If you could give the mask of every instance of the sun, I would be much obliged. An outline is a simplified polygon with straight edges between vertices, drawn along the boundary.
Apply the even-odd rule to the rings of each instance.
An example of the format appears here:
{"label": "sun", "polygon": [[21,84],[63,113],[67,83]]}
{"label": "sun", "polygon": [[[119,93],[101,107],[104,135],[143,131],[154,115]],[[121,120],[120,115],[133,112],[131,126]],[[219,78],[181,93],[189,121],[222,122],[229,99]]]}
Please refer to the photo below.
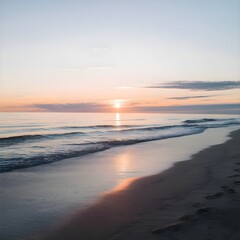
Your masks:
{"label": "sun", "polygon": [[114,104],[114,108],[119,109],[121,108],[121,102],[120,101],[116,101]]}
{"label": "sun", "polygon": [[114,105],[115,108],[119,109],[121,107],[121,103],[120,102],[116,102]]}

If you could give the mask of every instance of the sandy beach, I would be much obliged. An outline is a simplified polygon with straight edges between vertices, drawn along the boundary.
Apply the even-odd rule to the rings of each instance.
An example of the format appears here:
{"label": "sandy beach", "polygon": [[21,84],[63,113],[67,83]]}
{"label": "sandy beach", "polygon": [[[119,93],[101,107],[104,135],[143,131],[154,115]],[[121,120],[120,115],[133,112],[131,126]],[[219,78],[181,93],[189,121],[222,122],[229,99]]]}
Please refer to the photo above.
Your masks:
{"label": "sandy beach", "polygon": [[112,239],[116,240],[129,239],[213,239],[227,239],[236,240],[240,238],[240,209],[239,205],[240,197],[240,151],[239,147],[240,137],[240,130],[231,133],[231,139],[225,143],[213,146],[194,155],[190,161],[184,161],[177,163],[171,168],[160,174],[139,179],[130,179],[106,195],[94,205],[78,213],[71,219],[60,227],[36,239],[52,240],[57,239],[84,239],[89,240]]}

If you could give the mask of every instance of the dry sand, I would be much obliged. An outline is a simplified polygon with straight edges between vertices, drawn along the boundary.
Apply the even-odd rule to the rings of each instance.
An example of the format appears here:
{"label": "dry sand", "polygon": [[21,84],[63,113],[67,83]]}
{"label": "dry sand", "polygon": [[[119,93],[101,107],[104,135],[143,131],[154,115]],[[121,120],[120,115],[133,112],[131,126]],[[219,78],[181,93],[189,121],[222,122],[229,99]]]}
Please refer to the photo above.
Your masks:
{"label": "dry sand", "polygon": [[231,134],[231,139],[225,143],[208,148],[194,155],[190,161],[185,161],[177,163],[170,169],[160,174],[135,180],[130,180],[121,186],[105,196],[97,203],[91,207],[78,213],[71,219],[55,230],[37,239],[52,240],[103,240],[138,240],[147,239],[152,240],[157,239],[168,240],[166,239],[197,240],[203,239],[216,240],[240,240],[240,129]]}

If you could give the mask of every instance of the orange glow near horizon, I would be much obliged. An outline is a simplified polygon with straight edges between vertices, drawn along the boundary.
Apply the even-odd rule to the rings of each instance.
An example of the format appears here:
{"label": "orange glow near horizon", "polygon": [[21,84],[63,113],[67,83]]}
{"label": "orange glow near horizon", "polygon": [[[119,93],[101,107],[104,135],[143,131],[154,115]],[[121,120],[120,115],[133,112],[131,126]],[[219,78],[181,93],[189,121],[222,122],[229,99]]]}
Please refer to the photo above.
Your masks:
{"label": "orange glow near horizon", "polygon": [[[140,98],[120,98],[116,99],[112,98],[108,99],[93,99],[90,101],[86,98],[78,99],[73,92],[71,96],[67,94],[62,94],[63,98],[57,94],[53,94],[49,97],[47,94],[42,96],[38,95],[20,96],[16,97],[12,96],[9,100],[5,92],[0,102],[0,112],[72,112],[98,112],[121,113],[137,112],[136,109],[156,107],[181,106],[188,105],[197,105],[201,104],[206,106],[210,104],[234,104],[239,102],[239,89],[231,90],[231,94],[210,95],[205,98],[201,96],[207,95],[206,93],[196,94],[200,96],[198,99],[193,93],[185,91],[174,92],[174,91],[166,90],[160,99],[155,96],[145,95]],[[115,118],[117,125],[120,125],[119,113],[119,117]],[[139,93],[143,94],[142,89]],[[95,103],[96,107],[94,105],[94,111],[92,108]],[[145,93],[148,93],[148,88]],[[82,108],[83,104],[85,108]]]}

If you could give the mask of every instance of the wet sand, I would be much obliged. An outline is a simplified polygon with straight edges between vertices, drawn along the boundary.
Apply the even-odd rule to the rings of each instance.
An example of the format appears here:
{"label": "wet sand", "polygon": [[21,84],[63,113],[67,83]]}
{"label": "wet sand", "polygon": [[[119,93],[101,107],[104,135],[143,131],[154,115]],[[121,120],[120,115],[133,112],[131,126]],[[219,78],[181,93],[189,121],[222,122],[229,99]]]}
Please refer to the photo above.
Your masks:
{"label": "wet sand", "polygon": [[197,240],[208,239],[223,239],[234,240],[240,239],[240,141],[240,129],[231,134],[232,138],[225,143],[213,146],[198,153],[192,156],[191,161],[185,161],[176,163],[173,167],[160,174],[139,179],[131,179],[125,182],[120,186],[107,194],[93,206],[75,214],[75,216],[61,226],[54,230],[37,239],[51,240],[72,239],[90,240],[111,239],[117,240],[166,239],[182,239],[187,240],[193,239]]}

